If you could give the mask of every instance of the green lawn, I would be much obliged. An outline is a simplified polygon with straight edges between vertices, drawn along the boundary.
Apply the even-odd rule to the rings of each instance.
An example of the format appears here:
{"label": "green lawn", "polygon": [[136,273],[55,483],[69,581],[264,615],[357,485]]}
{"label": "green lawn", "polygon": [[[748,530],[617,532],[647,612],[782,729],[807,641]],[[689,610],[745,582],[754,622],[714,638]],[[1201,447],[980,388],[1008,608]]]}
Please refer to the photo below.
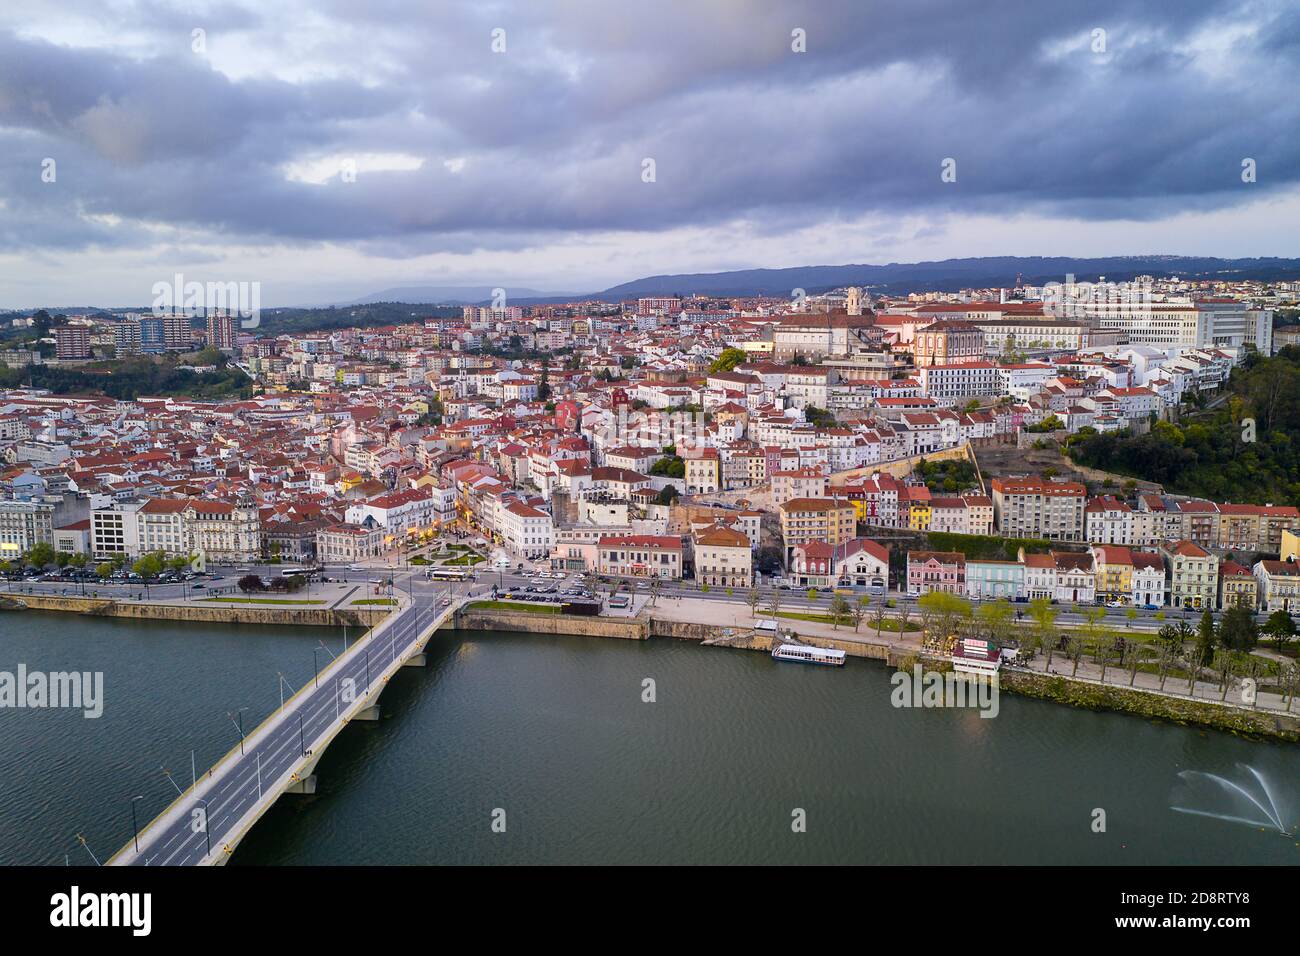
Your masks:
{"label": "green lawn", "polygon": [[479,555],[465,555],[460,557],[454,558],[443,562],[444,566],[466,566],[477,565],[487,559]]}
{"label": "green lawn", "polygon": [[561,607],[552,605],[536,605],[525,602],[495,601],[477,601],[466,606],[470,610],[493,610],[516,611],[539,614],[561,614]]}
{"label": "green lawn", "polygon": [[370,598],[368,599],[361,599],[352,601],[351,605],[379,605],[394,606],[398,603],[395,599],[385,598]]}
{"label": "green lawn", "polygon": [[196,600],[207,602],[215,602],[257,604],[295,605],[320,605],[326,603],[320,600],[271,598],[237,597],[214,597],[200,598]]}

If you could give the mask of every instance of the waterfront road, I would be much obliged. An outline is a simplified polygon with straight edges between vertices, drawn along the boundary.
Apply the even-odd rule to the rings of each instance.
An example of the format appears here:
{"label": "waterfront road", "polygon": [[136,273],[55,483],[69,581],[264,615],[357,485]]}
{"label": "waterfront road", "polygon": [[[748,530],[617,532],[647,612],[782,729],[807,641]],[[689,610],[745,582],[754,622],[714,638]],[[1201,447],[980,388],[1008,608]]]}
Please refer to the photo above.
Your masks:
{"label": "waterfront road", "polygon": [[371,691],[379,691],[386,671],[394,670],[413,650],[417,639],[445,612],[461,602],[443,608],[440,597],[448,588],[419,587],[416,596],[371,633],[352,645],[257,728],[212,769],[139,834],[139,852],[131,842],[109,862],[118,865],[195,865],[224,861],[249,825],[257,818],[248,814],[265,797],[271,798],[297,782],[291,771],[296,767],[314,767],[314,757],[344,725],[348,717],[373,702]]}

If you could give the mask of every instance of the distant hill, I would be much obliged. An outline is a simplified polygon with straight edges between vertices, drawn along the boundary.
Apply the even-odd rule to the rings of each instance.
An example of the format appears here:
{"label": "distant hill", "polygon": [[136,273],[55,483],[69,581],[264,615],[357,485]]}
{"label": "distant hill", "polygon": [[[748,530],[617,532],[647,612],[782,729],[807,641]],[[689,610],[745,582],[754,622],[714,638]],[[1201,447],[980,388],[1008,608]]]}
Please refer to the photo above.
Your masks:
{"label": "distant hill", "polygon": [[1266,258],[1231,259],[1161,255],[1094,258],[1046,257],[981,257],[911,263],[828,265],[653,276],[614,286],[598,294],[598,298],[614,300],[653,295],[788,295],[798,287],[812,294],[848,285],[871,286],[874,292],[894,294],[913,291],[953,291],[966,287],[1012,286],[1018,273],[1031,285],[1063,280],[1068,273],[1080,280],[1095,281],[1100,275],[1117,282],[1140,275],[1275,280],[1300,277],[1300,259]]}
{"label": "distant hill", "polygon": [[[494,286],[404,286],[384,290],[344,304],[353,305],[378,303],[441,304],[465,305],[486,303],[492,298]],[[549,299],[564,301],[578,294],[548,292],[522,287],[503,286],[510,302],[519,299]]]}

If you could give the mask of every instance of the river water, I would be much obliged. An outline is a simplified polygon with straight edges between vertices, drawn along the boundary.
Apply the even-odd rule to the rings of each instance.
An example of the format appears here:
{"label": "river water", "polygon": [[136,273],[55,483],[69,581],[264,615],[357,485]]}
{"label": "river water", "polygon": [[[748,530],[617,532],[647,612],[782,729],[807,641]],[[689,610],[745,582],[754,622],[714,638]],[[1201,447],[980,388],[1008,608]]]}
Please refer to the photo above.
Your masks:
{"label": "river water", "polygon": [[[843,670],[774,662],[767,655],[666,640],[640,642],[517,634],[442,632],[430,646],[429,667],[397,674],[381,699],[382,721],[348,728],[319,763],[317,796],[283,798],[237,849],[233,864],[602,863],[845,863],[1300,864],[1300,836],[1170,809],[1174,806],[1264,821],[1268,816],[1232,788],[1242,786],[1290,829],[1300,822],[1300,748],[1117,715],[1089,712],[1003,693],[996,718],[983,719],[976,710],[894,708],[889,670],[879,663],[852,659]],[[199,772],[239,740],[227,713],[244,706],[248,729],[279,704],[278,671],[295,687],[313,677],[312,651],[322,639],[337,651],[344,634],[327,629],[180,624],[13,612],[0,618],[0,669],[103,671],[105,707],[98,720],[67,710],[0,709],[0,863],[90,862],[76,835],[102,860],[130,839],[133,796],[143,824],[176,794],[161,767],[188,786],[192,749]],[[646,679],[653,680],[654,702],[644,701]]]}

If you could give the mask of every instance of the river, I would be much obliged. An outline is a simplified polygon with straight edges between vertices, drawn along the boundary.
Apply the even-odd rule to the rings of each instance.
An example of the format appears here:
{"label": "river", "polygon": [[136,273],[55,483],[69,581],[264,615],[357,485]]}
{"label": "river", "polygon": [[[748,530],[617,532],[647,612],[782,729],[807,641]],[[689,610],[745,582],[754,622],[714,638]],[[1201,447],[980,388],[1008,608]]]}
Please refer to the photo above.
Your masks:
{"label": "river", "polygon": [[[894,708],[886,666],[853,658],[843,670],[774,662],[763,654],[664,640],[643,642],[499,633],[441,632],[430,645],[429,667],[398,673],[381,699],[382,721],[348,728],[322,757],[315,797],[284,797],[237,849],[232,864],[614,863],[795,863],[1296,864],[1300,854],[1295,835],[1172,810],[1171,806],[1263,819],[1266,814],[1234,805],[1228,785],[1191,788],[1179,773],[1212,774],[1258,793],[1246,764],[1264,777],[1278,818],[1290,829],[1300,820],[1300,748],[1002,694],[997,717],[984,720],[975,710]],[[243,707],[248,729],[279,704],[278,671],[295,687],[313,677],[312,651],[322,639],[337,650],[344,635],[326,629],[181,624],[89,618],[63,614],[7,613],[1,618],[0,669],[103,671],[105,707],[97,720],[69,710],[0,709],[0,863],[90,862],[76,835],[102,860],[131,838],[133,797],[143,824],[176,795],[161,767],[188,786],[192,749],[199,772],[239,740],[228,713]],[[654,702],[643,701],[645,679],[653,680]]]}

